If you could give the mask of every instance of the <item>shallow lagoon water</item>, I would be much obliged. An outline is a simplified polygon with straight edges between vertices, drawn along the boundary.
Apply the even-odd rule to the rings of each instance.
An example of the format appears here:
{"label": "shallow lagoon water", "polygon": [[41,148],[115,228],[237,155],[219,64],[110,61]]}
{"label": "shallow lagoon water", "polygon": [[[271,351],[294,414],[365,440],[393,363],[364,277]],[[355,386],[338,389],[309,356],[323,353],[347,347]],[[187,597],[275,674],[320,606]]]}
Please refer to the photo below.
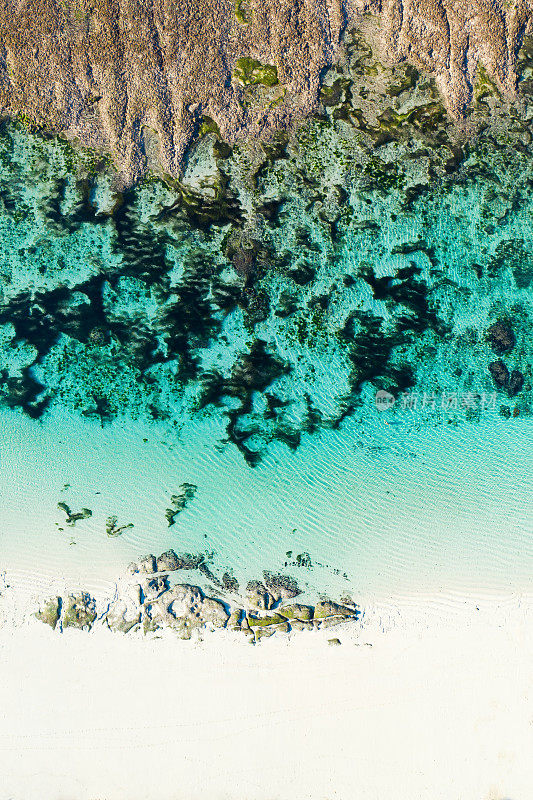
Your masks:
{"label": "shallow lagoon water", "polygon": [[[11,411],[2,413],[2,523],[0,537],[2,564],[10,582],[33,589],[73,584],[104,594],[130,562],[147,553],[168,550],[212,553],[212,571],[219,576],[229,568],[241,582],[261,576],[263,570],[290,572],[314,597],[318,591],[333,595],[347,593],[368,602],[411,596],[478,594],[533,591],[533,545],[531,539],[533,426],[529,420],[510,425],[501,419],[459,428],[414,427],[412,422],[391,425],[381,418],[362,424],[347,420],[342,429],[306,436],[296,453],[281,445],[273,446],[260,466],[251,469],[234,446],[216,447],[216,423],[198,422],[181,437],[161,426],[131,422],[105,427],[59,413],[39,424]],[[186,481],[199,486],[195,497],[170,528],[164,514],[175,488]],[[58,502],[67,502],[73,511],[90,507],[93,516],[68,527]],[[115,538],[106,536],[105,521],[111,515],[134,526]],[[312,566],[295,567],[296,555],[308,552]]]}

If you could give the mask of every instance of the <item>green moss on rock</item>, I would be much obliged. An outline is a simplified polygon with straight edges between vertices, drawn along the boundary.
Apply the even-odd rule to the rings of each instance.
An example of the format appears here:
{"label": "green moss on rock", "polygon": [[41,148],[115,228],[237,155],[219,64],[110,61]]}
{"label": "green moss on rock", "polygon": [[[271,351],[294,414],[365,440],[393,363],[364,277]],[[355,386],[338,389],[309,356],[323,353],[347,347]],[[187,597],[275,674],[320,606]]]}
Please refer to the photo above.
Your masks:
{"label": "green moss on rock", "polygon": [[276,65],[265,65],[254,59],[247,57],[238,58],[233,72],[233,77],[243,86],[257,85],[259,84],[271,87],[278,84],[278,74]]}
{"label": "green moss on rock", "polygon": [[87,593],[83,592],[78,595],[69,595],[65,604],[65,608],[62,622],[63,628],[71,627],[83,630],[90,630],[96,620],[95,601]]}
{"label": "green moss on rock", "polygon": [[235,5],[235,15],[238,22],[244,25],[248,25],[251,24],[253,17],[253,13],[249,4],[246,0],[236,0]]}
{"label": "green moss on rock", "polygon": [[54,631],[59,620],[61,609],[61,598],[57,597],[53,597],[43,603],[42,607],[35,613],[35,617],[42,622],[50,626]]}
{"label": "green moss on rock", "polygon": [[250,627],[252,628],[257,627],[262,627],[276,625],[281,624],[286,622],[286,618],[280,614],[275,613],[262,617],[252,615],[248,615],[247,619]]}

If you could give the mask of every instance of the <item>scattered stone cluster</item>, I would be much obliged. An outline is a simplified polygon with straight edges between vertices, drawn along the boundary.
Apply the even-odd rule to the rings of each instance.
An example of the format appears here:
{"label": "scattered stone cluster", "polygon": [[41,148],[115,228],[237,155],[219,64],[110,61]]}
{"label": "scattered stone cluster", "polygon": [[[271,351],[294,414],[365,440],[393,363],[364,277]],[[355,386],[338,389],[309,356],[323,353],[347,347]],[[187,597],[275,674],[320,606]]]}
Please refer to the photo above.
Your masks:
{"label": "scattered stone cluster", "polygon": [[349,600],[340,604],[324,598],[313,606],[297,603],[295,599],[301,592],[293,578],[264,572],[264,581],[249,581],[243,596],[236,595],[238,585],[228,579],[223,582],[228,585],[235,598],[232,602],[207,596],[200,587],[189,583],[170,583],[170,574],[177,571],[200,569],[202,557],[189,554],[178,555],[172,549],[157,557],[149,555],[128,567],[128,577],[122,580],[115,595],[101,614],[97,613],[95,599],[85,592],[50,598],[43,602],[35,616],[55,630],[74,628],[89,631],[97,624],[105,625],[111,630],[126,633],[137,631],[153,634],[168,628],[183,640],[204,632],[222,628],[243,633],[254,643],[272,635],[299,631],[329,628],[350,620],[357,620],[360,613],[358,607]]}

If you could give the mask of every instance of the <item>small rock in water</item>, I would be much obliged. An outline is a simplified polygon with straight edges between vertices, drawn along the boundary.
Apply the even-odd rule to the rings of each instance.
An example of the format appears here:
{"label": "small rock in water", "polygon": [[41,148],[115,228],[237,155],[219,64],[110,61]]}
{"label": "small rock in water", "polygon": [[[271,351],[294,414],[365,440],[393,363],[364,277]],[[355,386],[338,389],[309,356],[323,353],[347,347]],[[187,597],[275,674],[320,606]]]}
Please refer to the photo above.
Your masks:
{"label": "small rock in water", "polygon": [[495,384],[499,388],[507,388],[509,381],[509,372],[504,362],[500,359],[489,364],[489,371]]}
{"label": "small rock in water", "polygon": [[88,518],[92,516],[92,511],[87,508],[82,508],[80,512],[72,512],[69,506],[65,502],[61,501],[62,502],[58,502],[57,507],[65,512],[67,516],[66,523],[73,526],[79,520]]}
{"label": "small rock in water", "polygon": [[169,527],[175,524],[176,516],[187,507],[188,503],[194,498],[197,491],[197,486],[189,483],[185,483],[180,486],[180,492],[171,496],[171,507],[167,508],[165,514]]}
{"label": "small rock in water", "polygon": [[515,344],[515,335],[510,325],[506,322],[499,320],[488,329],[487,336],[493,350],[496,354],[501,355],[511,350]]}
{"label": "small rock in water", "polygon": [[298,586],[297,580],[287,575],[279,574],[273,574],[264,570],[263,575],[266,586],[276,601],[288,599],[292,599],[302,593]]}
{"label": "small rock in water", "polygon": [[107,535],[111,537],[115,537],[121,535],[124,530],[134,527],[133,523],[129,523],[119,526],[118,525],[118,518],[115,516],[109,516],[106,521],[106,531]]}
{"label": "small rock in water", "polygon": [[271,608],[273,604],[273,599],[263,584],[259,581],[251,581],[247,584],[246,591],[246,598],[250,607],[259,610],[267,610]]}
{"label": "small rock in water", "polygon": [[222,577],[222,583],[223,587],[226,591],[237,592],[239,591],[239,583],[237,579],[228,572],[225,572]]}

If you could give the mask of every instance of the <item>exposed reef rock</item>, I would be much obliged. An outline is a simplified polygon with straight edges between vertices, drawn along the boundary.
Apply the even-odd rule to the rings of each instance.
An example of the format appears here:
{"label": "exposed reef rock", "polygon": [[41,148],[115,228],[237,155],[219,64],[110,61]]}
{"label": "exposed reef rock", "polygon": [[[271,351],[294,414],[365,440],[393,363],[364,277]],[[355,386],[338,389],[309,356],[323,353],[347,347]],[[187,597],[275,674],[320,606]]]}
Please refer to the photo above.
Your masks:
{"label": "exposed reef rock", "polygon": [[[317,109],[320,78],[326,68],[343,56],[341,37],[344,28],[360,24],[384,61],[395,62],[405,60],[434,77],[452,113],[460,115],[475,93],[476,76],[482,66],[487,81],[503,93],[513,95],[516,85],[516,57],[525,31],[531,27],[530,0],[499,3],[494,0],[422,0],[302,0],[250,0],[245,4],[231,0],[206,0],[202,3],[128,0],[5,0],[0,7],[0,113],[63,133],[89,147],[111,153],[118,168],[117,185],[128,185],[151,169],[179,177],[185,165],[187,149],[195,135],[213,132],[231,145],[244,136],[260,137]],[[332,100],[343,90],[339,85],[333,89]]]}
{"label": "exposed reef rock", "polygon": [[87,592],[81,592],[76,595],[70,594],[61,604],[63,612],[61,618],[61,624],[63,628],[73,627],[82,630],[90,630],[96,619],[95,601]]}
{"label": "exposed reef rock", "polygon": [[245,132],[254,135],[272,125],[283,124],[315,107],[320,72],[329,64],[340,37],[343,16],[339,0],[282,1],[250,2],[249,23],[237,12],[234,0],[207,0],[203,3],[127,0],[26,0],[21,3],[7,0],[0,7],[2,42],[0,53],[0,112],[12,116],[23,114],[39,125],[51,126],[90,147],[111,151],[120,170],[120,180],[127,185],[154,166],[178,177],[186,149],[195,132],[209,120],[227,141],[233,141]]}
{"label": "exposed reef rock", "polygon": [[[117,583],[115,595],[98,616],[98,623],[123,634],[143,631],[144,635],[161,633],[166,629],[184,640],[218,629],[243,632],[255,643],[271,635],[324,628],[344,622],[358,620],[361,610],[354,604],[339,604],[329,600],[321,600],[314,606],[288,602],[294,592],[301,594],[293,577],[281,575],[274,576],[276,585],[289,587],[286,597],[273,598],[260,581],[249,582],[244,597],[235,597],[229,604],[223,592],[222,597],[209,597],[200,586],[188,583],[171,583],[172,573],[184,569],[192,569],[189,555],[179,556],[173,551],[168,551],[157,558],[149,556],[130,566],[128,574]],[[54,597],[44,601],[34,616],[52,628],[60,631],[72,627],[90,631],[97,619],[95,599],[84,592],[64,598]],[[166,568],[165,572],[146,574],[146,564]],[[233,583],[229,590],[236,595],[236,588]]]}
{"label": "exposed reef rock", "polygon": [[50,626],[54,631],[59,620],[61,613],[62,602],[60,597],[54,597],[43,601],[39,610],[35,613],[35,617],[42,622]]}
{"label": "exposed reef rock", "polygon": [[349,0],[349,8],[379,13],[381,26],[378,39],[387,57],[393,61],[407,60],[414,66],[434,75],[449,108],[456,114],[461,113],[473,97],[476,72],[481,66],[503,94],[514,94],[516,87],[516,57],[526,30],[531,30],[532,6],[530,0],[512,0],[508,2],[493,0],[383,0]]}

